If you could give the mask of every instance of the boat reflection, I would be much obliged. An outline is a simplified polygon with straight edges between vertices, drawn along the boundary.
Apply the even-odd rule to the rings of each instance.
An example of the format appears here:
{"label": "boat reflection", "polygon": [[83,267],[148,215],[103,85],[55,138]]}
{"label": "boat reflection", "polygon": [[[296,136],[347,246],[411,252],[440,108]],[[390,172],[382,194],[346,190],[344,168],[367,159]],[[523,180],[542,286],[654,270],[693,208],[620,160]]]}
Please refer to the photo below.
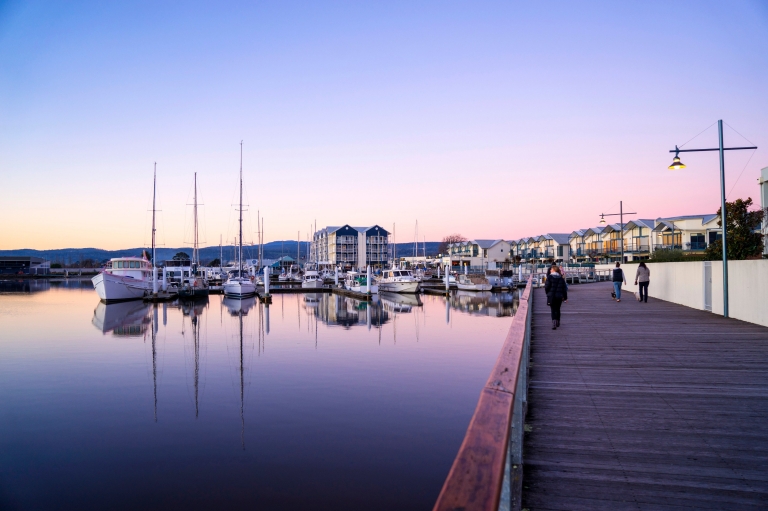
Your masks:
{"label": "boat reflection", "polygon": [[133,301],[109,304],[99,302],[94,310],[92,321],[93,325],[104,334],[111,332],[113,335],[130,337],[143,336],[147,331],[152,321],[150,315],[151,305],[140,301]]}
{"label": "boat reflection", "polygon": [[386,324],[390,319],[390,312],[384,306],[381,299],[376,296],[371,303],[344,296],[324,293],[311,293],[304,297],[304,305],[308,312],[324,323],[330,326],[340,326],[346,329],[356,326],[372,326],[376,327]]}
{"label": "boat reflection", "polygon": [[223,304],[226,308],[231,316],[236,317],[240,316],[240,314],[245,315],[253,308],[256,303],[256,298],[253,297],[241,299],[228,297],[224,297],[222,301]]}
{"label": "boat reflection", "polygon": [[412,312],[413,307],[421,307],[423,304],[418,294],[402,294],[396,293],[382,292],[379,294],[381,303],[385,310],[397,313],[408,313]]}
{"label": "boat reflection", "polygon": [[519,301],[517,291],[497,293],[489,292],[454,291],[449,298],[450,307],[463,312],[475,315],[482,315],[494,317],[504,317],[513,316],[517,309]]}

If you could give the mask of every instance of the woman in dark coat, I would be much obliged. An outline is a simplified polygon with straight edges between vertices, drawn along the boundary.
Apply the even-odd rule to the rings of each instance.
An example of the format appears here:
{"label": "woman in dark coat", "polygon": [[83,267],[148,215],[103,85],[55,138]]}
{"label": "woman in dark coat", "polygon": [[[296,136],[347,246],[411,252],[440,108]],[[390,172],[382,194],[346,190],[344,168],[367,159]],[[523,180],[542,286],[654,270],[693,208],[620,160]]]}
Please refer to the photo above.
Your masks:
{"label": "woman in dark coat", "polygon": [[552,329],[555,329],[560,326],[560,312],[561,304],[567,300],[567,288],[565,280],[562,276],[558,267],[553,265],[550,273],[546,280],[545,286],[545,290],[547,297],[547,302],[551,309]]}

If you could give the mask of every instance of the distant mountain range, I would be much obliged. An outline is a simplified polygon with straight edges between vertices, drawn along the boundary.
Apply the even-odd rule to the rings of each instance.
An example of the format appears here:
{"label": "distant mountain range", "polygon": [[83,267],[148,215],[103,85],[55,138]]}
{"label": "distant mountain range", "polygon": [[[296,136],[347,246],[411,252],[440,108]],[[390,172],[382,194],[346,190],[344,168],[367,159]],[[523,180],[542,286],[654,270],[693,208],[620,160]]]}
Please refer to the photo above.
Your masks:
{"label": "distant mountain range", "polygon": [[[143,250],[150,250],[143,247],[118,250],[106,250],[95,248],[67,248],[41,251],[32,249],[0,250],[0,256],[33,256],[68,265],[89,259],[99,262],[103,262],[115,257],[140,256]],[[283,255],[287,255],[295,258],[297,254],[297,248],[300,249],[302,259],[306,258],[309,248],[309,242],[301,242],[299,248],[296,240],[291,240],[270,242],[264,245],[264,257],[268,259],[277,259]],[[158,261],[169,260],[180,251],[191,255],[192,251],[191,247],[175,248],[162,247],[156,249]],[[220,254],[219,246],[200,248],[200,258],[203,263],[219,258]],[[398,257],[412,256],[414,252],[414,243],[397,243],[396,248]],[[225,262],[236,259],[236,247],[232,245],[221,246],[221,250]],[[257,245],[243,247],[243,258],[257,258]],[[440,242],[426,242],[426,253],[430,256],[436,255]],[[419,255],[423,255],[424,243],[418,243]]]}

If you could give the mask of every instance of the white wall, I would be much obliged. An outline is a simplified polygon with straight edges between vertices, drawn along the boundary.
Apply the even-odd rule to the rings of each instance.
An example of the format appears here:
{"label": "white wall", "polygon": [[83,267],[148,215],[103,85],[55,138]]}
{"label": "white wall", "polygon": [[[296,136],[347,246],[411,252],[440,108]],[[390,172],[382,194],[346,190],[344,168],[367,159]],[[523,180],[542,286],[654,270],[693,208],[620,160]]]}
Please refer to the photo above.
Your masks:
{"label": "white wall", "polygon": [[[761,325],[768,326],[768,260],[729,261],[729,313],[730,317]],[[650,271],[649,296],[705,311],[704,261],[690,262],[660,263],[646,263]],[[712,313],[723,314],[723,281],[721,261],[711,261],[712,273]],[[637,264],[626,264],[622,266],[628,283],[622,289],[633,293],[639,289],[634,283]],[[613,264],[596,265],[596,269],[613,269]]]}

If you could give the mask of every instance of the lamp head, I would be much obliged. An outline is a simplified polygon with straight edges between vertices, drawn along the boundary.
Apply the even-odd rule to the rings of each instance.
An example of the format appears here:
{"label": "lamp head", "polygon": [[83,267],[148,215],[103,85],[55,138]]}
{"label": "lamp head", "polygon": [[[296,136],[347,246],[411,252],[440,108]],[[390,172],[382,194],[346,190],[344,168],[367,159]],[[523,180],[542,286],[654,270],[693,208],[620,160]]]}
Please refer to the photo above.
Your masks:
{"label": "lamp head", "polygon": [[600,224],[605,224],[606,222],[605,217],[604,219],[604,214],[601,214],[601,217]]}
{"label": "lamp head", "polygon": [[670,170],[676,170],[683,169],[686,167],[681,161],[679,157],[679,150],[677,146],[676,145],[675,152],[675,156],[672,163],[668,168]]}

